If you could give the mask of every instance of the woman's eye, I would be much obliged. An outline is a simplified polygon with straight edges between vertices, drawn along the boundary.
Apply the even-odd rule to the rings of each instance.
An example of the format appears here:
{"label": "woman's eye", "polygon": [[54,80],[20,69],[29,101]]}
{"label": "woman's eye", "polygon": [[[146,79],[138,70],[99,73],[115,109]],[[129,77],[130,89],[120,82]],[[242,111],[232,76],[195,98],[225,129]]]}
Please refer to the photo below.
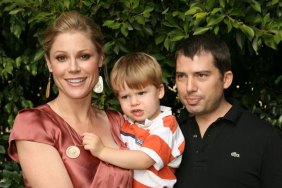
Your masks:
{"label": "woman's eye", "polygon": [[87,60],[91,57],[90,56],[89,54],[85,54],[81,56],[81,59],[83,60]]}
{"label": "woman's eye", "polygon": [[66,57],[64,56],[57,56],[56,59],[57,61],[62,62],[66,60]]}

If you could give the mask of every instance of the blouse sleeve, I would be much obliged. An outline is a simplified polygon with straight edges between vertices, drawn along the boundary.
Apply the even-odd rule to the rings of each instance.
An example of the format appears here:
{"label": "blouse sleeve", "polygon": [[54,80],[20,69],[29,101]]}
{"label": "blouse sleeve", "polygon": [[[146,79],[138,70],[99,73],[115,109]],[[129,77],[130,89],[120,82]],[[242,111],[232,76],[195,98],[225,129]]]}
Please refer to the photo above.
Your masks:
{"label": "blouse sleeve", "polygon": [[121,126],[122,126],[124,122],[124,118],[123,117],[118,111],[108,110],[106,113],[109,119],[111,126],[111,128],[112,134],[116,142],[120,147],[122,149],[127,149],[126,145],[123,143],[121,138],[120,135]]}
{"label": "blouse sleeve", "polygon": [[9,139],[9,144],[8,153],[10,157],[14,160],[18,162],[18,157],[17,150],[15,142],[17,140],[22,140],[31,141],[48,144],[49,145],[54,145],[54,135],[55,137],[54,130],[54,121],[44,112],[40,110],[36,109],[28,109],[24,110],[21,110],[16,117],[14,123]]}

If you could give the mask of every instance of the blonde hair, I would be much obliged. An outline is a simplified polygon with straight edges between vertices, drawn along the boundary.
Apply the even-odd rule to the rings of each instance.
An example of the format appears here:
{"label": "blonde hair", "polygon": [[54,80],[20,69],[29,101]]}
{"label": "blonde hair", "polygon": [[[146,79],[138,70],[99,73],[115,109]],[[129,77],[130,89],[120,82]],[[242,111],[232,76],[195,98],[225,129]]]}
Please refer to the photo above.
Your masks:
{"label": "blonde hair", "polygon": [[49,59],[50,53],[50,51],[54,42],[54,41],[59,34],[67,32],[76,31],[85,32],[89,37],[92,41],[97,50],[98,53],[102,55],[103,53],[103,35],[99,26],[91,19],[78,13],[77,11],[69,11],[61,14],[52,24],[47,27],[44,33],[43,46],[44,52],[45,50],[45,54]]}
{"label": "blonde hair", "polygon": [[159,88],[162,83],[163,85],[162,78],[162,71],[160,65],[155,58],[145,53],[140,52],[133,53],[120,57],[115,64],[111,72],[110,76],[110,80],[113,91],[117,95],[119,90],[124,88],[126,83],[129,88],[134,89],[141,89],[151,84]]}

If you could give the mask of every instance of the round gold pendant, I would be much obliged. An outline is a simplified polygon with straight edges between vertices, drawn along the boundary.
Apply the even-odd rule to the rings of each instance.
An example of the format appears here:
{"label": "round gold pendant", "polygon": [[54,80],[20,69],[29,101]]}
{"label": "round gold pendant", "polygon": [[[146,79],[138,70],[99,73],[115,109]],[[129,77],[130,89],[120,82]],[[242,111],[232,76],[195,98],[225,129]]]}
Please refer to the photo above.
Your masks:
{"label": "round gold pendant", "polygon": [[80,149],[76,146],[69,146],[66,150],[66,155],[70,158],[77,158],[80,154]]}

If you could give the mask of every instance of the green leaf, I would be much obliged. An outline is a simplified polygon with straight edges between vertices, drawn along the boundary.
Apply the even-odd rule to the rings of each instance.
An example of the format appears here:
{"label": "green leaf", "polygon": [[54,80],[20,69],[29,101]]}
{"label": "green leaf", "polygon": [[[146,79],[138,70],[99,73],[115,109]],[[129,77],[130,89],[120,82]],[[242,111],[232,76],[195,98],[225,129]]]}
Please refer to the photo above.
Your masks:
{"label": "green leaf", "polygon": [[227,32],[229,33],[232,29],[233,27],[230,20],[229,19],[225,19],[224,22],[227,26]]}
{"label": "green leaf", "polygon": [[144,26],[144,30],[149,36],[153,36],[153,32],[151,28]]}
{"label": "green leaf", "polygon": [[7,103],[4,107],[5,111],[6,112],[10,114],[11,113],[11,109],[12,105],[11,103]]}
{"label": "green leaf", "polygon": [[140,3],[140,1],[138,0],[133,0],[132,2],[133,4],[132,9],[135,9],[139,7]]}
{"label": "green leaf", "polygon": [[[162,14],[166,14],[168,12],[169,8],[166,8],[163,12],[162,10]],[[176,10],[176,12],[177,12],[177,11]]]}
{"label": "green leaf", "polygon": [[11,32],[19,39],[22,32],[22,28],[21,25],[17,24],[18,23],[13,23],[10,28]]}
{"label": "green leaf", "polygon": [[258,53],[257,54],[258,48],[258,37],[257,38],[256,36],[252,42],[252,46],[254,50],[256,53],[257,55]]}
{"label": "green leaf", "polygon": [[241,33],[237,32],[236,33],[236,41],[237,43],[241,50],[242,48],[243,50],[243,46],[245,38],[244,37]]}
{"label": "green leaf", "polygon": [[201,19],[199,20],[205,19],[208,13],[206,12],[199,12],[201,13],[196,13],[193,17],[197,18],[195,19]]}
{"label": "green leaf", "polygon": [[15,9],[9,12],[9,14],[14,15],[18,14],[20,12],[25,10],[22,8],[18,8],[16,9]]}
{"label": "green leaf", "polygon": [[146,18],[150,17],[150,13],[155,9],[152,7],[146,7],[146,9],[142,12],[144,13],[142,13],[145,18]]}
{"label": "green leaf", "polygon": [[245,34],[249,39],[250,40],[252,40],[254,36],[254,30],[250,27],[244,24],[242,25],[240,26],[242,27],[239,27]]}
{"label": "green leaf", "polygon": [[191,8],[185,12],[185,15],[193,15],[197,13],[202,11],[203,10],[199,7],[194,7],[192,8]]}
{"label": "green leaf", "polygon": [[217,34],[218,34],[219,30],[219,26],[215,26],[214,29],[214,33]]}
{"label": "green leaf", "polygon": [[166,37],[164,44],[164,48],[165,46],[166,50],[169,50],[170,44],[170,40],[167,38]]}
{"label": "green leaf", "polygon": [[38,61],[42,59],[43,59],[44,54],[44,50],[37,50],[37,51],[33,59],[34,61]]}
{"label": "green leaf", "polygon": [[135,17],[135,19],[137,22],[138,23],[142,25],[145,25],[145,18],[142,16],[139,15]]}
{"label": "green leaf", "polygon": [[171,37],[171,41],[178,41],[182,40],[185,36],[181,35],[179,35]]}
{"label": "green leaf", "polygon": [[256,11],[260,13],[261,11],[261,4],[257,1],[255,1],[253,0],[251,4],[251,7]]}
{"label": "green leaf", "polygon": [[222,8],[215,8],[211,11],[211,15],[214,15],[222,10]]}
{"label": "green leaf", "polygon": [[106,20],[103,24],[103,26],[106,26],[113,29],[117,29],[121,27],[119,26],[122,24],[118,23],[117,23],[113,20]]}
{"label": "green leaf", "polygon": [[161,43],[165,40],[166,35],[158,35],[155,39],[155,44],[157,45]]}
{"label": "green leaf", "polygon": [[196,28],[193,34],[194,35],[198,35],[206,33],[209,29],[210,31],[210,27],[199,27],[197,28]]}
{"label": "green leaf", "polygon": [[[282,75],[278,76],[276,80],[275,79],[275,84],[278,85],[282,80]],[[281,117],[282,117],[282,116],[281,115]]]}
{"label": "green leaf", "polygon": [[225,15],[221,15],[216,17],[211,17],[207,18],[207,22],[208,24],[207,25],[209,26],[216,25],[222,21],[225,17]]}
{"label": "green leaf", "polygon": [[225,0],[219,0],[219,3],[222,8],[225,8]]}
{"label": "green leaf", "polygon": [[128,32],[127,25],[126,23],[122,23],[121,29],[121,33],[126,37],[128,36]]}

